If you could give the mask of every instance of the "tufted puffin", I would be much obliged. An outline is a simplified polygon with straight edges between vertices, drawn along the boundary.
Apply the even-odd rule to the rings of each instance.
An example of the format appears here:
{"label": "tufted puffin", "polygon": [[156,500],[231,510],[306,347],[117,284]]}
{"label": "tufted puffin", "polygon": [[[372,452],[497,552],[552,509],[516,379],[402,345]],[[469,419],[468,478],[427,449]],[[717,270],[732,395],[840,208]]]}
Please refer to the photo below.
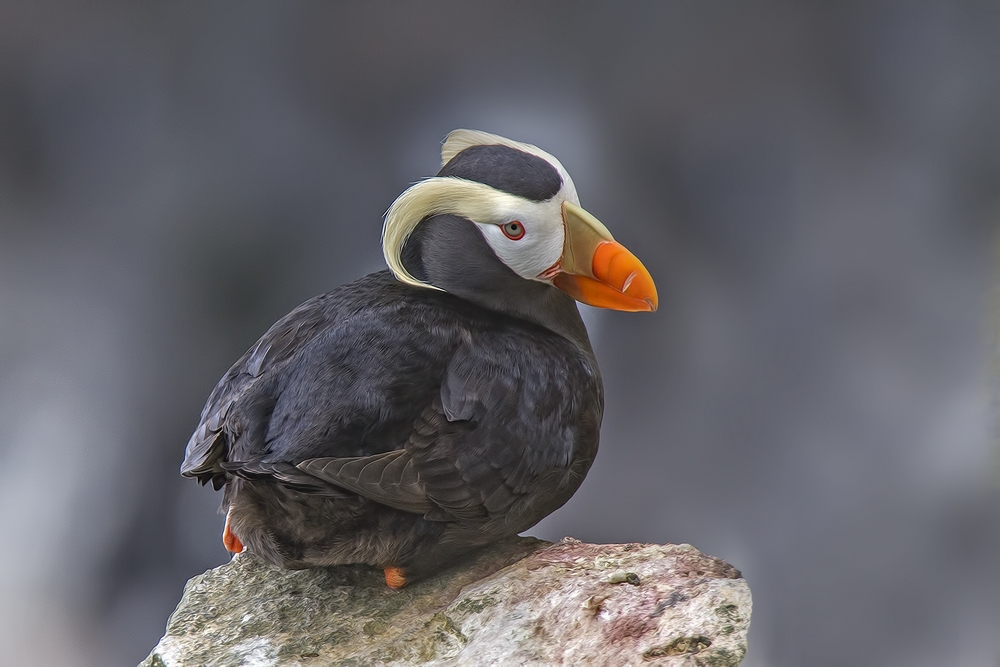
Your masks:
{"label": "tufted puffin", "polygon": [[277,322],[228,371],[213,390],[188,445],[180,473],[225,489],[222,510],[228,514],[222,540],[230,552],[249,550],[270,563],[291,569],[358,562],[384,569],[387,585],[399,588],[475,548],[523,532],[564,504],[580,486],[596,455],[603,410],[603,388],[597,362],[575,302],[630,312],[656,310],[658,296],[648,271],[594,216],[581,208],[574,183],[558,159],[536,147],[483,132],[457,129],[444,140],[440,173],[409,188],[386,211],[382,249],[388,268],[304,302]]}

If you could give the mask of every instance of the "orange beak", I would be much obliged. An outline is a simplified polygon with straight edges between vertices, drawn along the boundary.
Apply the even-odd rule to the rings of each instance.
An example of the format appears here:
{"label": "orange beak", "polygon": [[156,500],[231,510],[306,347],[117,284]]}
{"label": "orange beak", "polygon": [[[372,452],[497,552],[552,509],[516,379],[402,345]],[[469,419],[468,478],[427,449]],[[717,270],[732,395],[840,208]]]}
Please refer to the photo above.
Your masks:
{"label": "orange beak", "polygon": [[656,288],[649,273],[638,259],[623,246],[615,241],[606,227],[592,215],[576,204],[566,201],[561,205],[565,231],[564,252],[559,265],[560,271],[553,279],[554,285],[578,301],[592,306],[631,312],[655,312],[658,302]]}

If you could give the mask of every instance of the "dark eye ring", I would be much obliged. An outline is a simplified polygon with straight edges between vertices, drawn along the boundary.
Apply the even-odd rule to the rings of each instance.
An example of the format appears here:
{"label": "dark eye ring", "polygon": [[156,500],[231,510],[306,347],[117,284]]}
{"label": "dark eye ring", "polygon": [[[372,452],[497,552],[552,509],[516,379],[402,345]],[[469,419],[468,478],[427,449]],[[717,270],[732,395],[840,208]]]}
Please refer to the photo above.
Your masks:
{"label": "dark eye ring", "polygon": [[525,235],[525,229],[523,225],[520,221],[515,220],[506,223],[501,226],[501,229],[506,237],[512,240],[520,240]]}

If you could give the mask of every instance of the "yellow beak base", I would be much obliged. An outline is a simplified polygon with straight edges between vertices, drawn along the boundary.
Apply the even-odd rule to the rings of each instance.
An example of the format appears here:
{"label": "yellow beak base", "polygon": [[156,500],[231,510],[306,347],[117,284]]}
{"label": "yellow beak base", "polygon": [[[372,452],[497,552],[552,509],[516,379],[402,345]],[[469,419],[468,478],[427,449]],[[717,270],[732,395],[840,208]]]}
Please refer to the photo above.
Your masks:
{"label": "yellow beak base", "polygon": [[656,288],[649,273],[638,259],[622,245],[615,241],[606,227],[584,209],[568,201],[563,203],[562,210],[566,234],[560,272],[553,278],[553,284],[578,301],[593,306],[631,312],[651,312],[656,310],[658,303]]}

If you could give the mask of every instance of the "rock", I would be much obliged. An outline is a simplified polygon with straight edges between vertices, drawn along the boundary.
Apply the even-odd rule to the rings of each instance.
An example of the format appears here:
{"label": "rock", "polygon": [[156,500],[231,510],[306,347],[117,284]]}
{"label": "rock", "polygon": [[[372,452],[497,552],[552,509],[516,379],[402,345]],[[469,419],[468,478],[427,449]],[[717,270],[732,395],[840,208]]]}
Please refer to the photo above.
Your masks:
{"label": "rock", "polygon": [[745,654],[751,610],[750,589],[735,568],[688,545],[588,544],[569,539],[555,545],[530,538],[515,538],[492,545],[434,577],[399,590],[386,588],[381,572],[359,565],[296,571],[277,570],[246,553],[189,581],[167,627],[167,632],[140,667],[265,667],[343,665],[536,665],[559,664],[705,666],[736,666]]}

